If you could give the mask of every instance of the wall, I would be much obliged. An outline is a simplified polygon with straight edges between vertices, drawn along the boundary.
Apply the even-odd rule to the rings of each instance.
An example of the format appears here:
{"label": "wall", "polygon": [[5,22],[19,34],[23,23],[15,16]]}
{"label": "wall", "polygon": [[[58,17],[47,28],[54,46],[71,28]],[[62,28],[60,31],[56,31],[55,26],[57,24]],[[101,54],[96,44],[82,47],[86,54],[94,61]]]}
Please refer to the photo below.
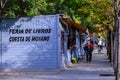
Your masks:
{"label": "wall", "polygon": [[2,20],[0,24],[2,31],[2,37],[1,35],[2,41],[2,48],[1,55],[2,55],[0,60],[2,61],[2,65],[1,68],[58,68],[60,67],[60,63],[59,59],[60,57],[58,51],[58,23],[57,25],[59,17],[56,15],[49,15],[47,16],[39,16],[24,18],[14,19],[6,20]]}

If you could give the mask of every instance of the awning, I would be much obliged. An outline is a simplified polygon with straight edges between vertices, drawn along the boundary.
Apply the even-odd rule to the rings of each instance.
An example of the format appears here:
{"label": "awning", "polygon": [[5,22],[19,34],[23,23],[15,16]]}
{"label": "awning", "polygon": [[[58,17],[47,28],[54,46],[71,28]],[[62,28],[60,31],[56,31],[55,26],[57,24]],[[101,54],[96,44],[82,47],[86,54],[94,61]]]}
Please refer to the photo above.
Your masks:
{"label": "awning", "polygon": [[79,24],[74,22],[68,18],[61,18],[68,26],[76,28],[87,34],[88,34],[88,29],[85,27]]}

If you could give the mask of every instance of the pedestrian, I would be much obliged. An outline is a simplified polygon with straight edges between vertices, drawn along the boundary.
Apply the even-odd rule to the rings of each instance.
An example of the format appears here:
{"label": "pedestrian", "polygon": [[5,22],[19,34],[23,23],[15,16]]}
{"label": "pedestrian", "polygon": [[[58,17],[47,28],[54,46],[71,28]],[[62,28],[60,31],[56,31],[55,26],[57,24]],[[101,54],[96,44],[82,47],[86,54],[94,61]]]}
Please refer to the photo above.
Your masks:
{"label": "pedestrian", "polygon": [[82,45],[82,46],[84,50],[84,54],[86,54],[86,45],[88,40],[90,40],[89,36],[88,38],[86,38]]}
{"label": "pedestrian", "polygon": [[105,40],[103,40],[102,45],[103,49],[104,49],[106,45]]}
{"label": "pedestrian", "polygon": [[102,47],[102,43],[103,43],[101,39],[98,41],[98,53],[101,53]]}
{"label": "pedestrian", "polygon": [[93,47],[93,41],[92,40],[88,40],[85,46],[86,54],[86,62],[91,62],[92,61],[92,57]]}

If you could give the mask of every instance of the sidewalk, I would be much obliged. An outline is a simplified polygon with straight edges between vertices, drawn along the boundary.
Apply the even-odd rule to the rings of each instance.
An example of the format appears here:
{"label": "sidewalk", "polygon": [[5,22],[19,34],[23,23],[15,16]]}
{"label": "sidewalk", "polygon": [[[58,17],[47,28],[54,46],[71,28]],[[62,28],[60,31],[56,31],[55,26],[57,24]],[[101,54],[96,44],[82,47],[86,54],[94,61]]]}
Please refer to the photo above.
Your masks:
{"label": "sidewalk", "polygon": [[[93,56],[93,61],[91,63],[87,63],[81,62],[79,64],[75,64],[73,68],[69,68],[64,70],[56,70],[45,72],[42,74],[40,74],[42,73],[38,71],[40,70],[36,71],[35,71],[23,74],[9,75],[10,74],[6,75],[2,75],[0,76],[0,80],[115,80],[115,76],[101,76],[99,75],[106,74],[104,75],[109,74],[113,74],[113,70],[112,67],[107,59],[107,56],[104,54],[100,54],[94,53]],[[103,52],[105,52],[104,50]]]}

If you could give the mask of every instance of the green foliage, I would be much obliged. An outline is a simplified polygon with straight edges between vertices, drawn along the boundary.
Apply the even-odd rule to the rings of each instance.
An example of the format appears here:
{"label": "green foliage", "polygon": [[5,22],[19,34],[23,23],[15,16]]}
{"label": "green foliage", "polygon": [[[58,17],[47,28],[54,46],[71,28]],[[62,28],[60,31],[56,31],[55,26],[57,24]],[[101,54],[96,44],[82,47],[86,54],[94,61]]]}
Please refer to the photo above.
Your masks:
{"label": "green foliage", "polygon": [[9,0],[8,0],[4,8],[3,7],[3,12],[6,12],[7,16],[4,16],[8,18],[13,18],[27,16],[32,16],[41,14],[40,11],[42,11],[46,10],[47,4],[45,0],[11,0],[13,1]]}
{"label": "green foliage", "polygon": [[[109,22],[113,21],[113,17],[110,15],[114,15],[113,10],[113,6],[111,5],[112,1],[113,0],[68,0],[70,1],[66,0],[57,0],[56,2],[54,1],[50,3],[54,3],[55,8],[54,12],[55,11],[54,13],[58,13],[68,15],[76,22],[81,24],[85,26],[90,29],[90,30],[94,32],[98,32],[105,31],[108,25],[108,21]],[[101,25],[101,27],[95,26],[97,25]]]}
{"label": "green foliage", "polygon": [[[48,14],[64,14],[70,16],[74,21],[83,25],[90,29],[91,31],[98,32],[105,30],[108,25],[108,21],[109,22],[113,21],[113,17],[114,13],[113,12],[113,8],[111,4],[112,2],[112,0],[8,0],[5,6],[2,10],[5,15],[3,16],[6,18],[14,18],[19,17],[30,16]],[[1,13],[0,13],[1,15],[3,14]],[[99,29],[100,28],[102,29]]]}
{"label": "green foliage", "polygon": [[92,1],[92,0],[89,1],[83,0],[83,3],[79,10],[79,14],[81,18],[82,23],[81,21],[81,23],[88,27],[91,31],[98,32],[99,30],[100,29],[96,29],[94,25],[98,24],[101,25],[102,23],[102,28],[104,28],[105,29],[107,25],[107,22],[112,18],[108,18],[110,17],[110,13],[113,14],[113,8],[110,4],[110,2],[113,0],[106,1],[108,0],[101,0],[97,1],[97,0]]}

